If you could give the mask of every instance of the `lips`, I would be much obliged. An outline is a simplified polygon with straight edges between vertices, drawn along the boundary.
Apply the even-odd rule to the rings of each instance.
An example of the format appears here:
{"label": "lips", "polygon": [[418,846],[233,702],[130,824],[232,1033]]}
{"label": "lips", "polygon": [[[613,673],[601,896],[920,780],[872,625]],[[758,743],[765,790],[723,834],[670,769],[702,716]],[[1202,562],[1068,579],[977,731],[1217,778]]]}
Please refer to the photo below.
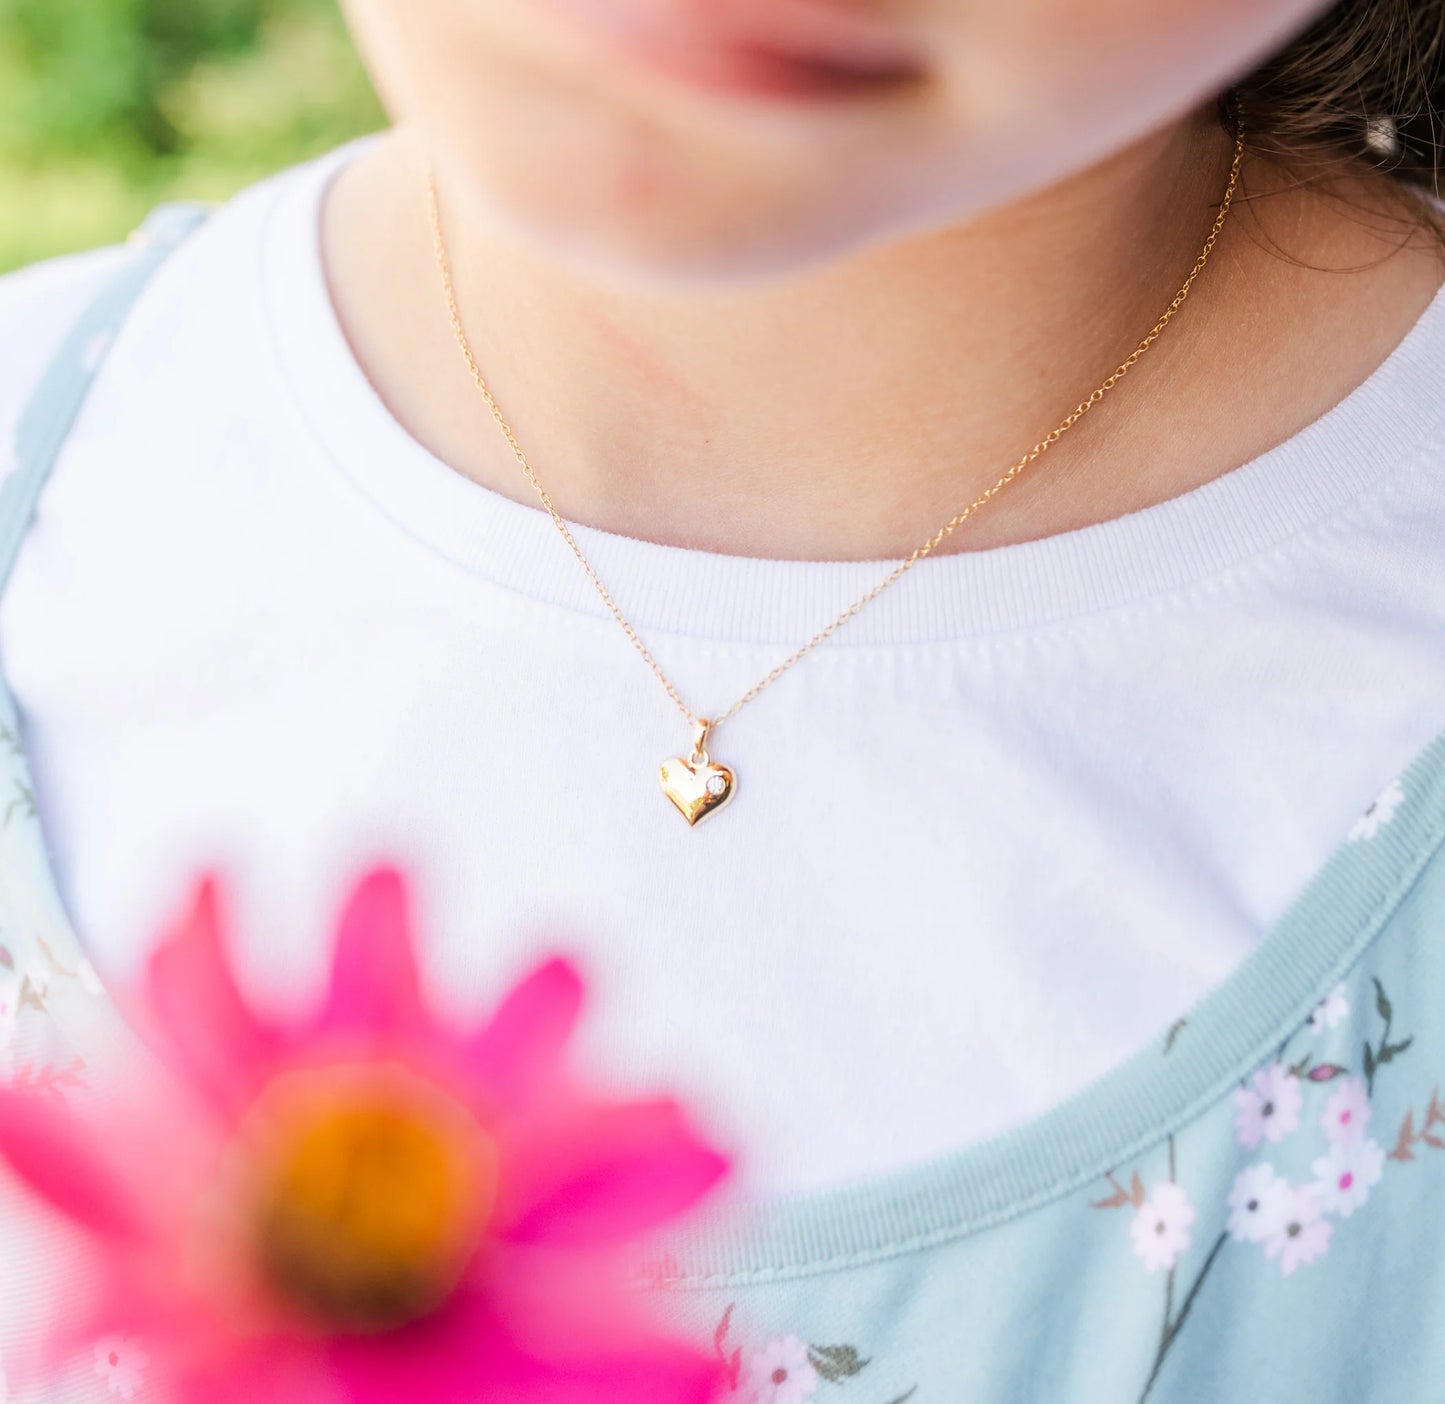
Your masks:
{"label": "lips", "polygon": [[605,40],[611,49],[701,86],[767,97],[818,97],[851,95],[893,88],[922,76],[925,65],[900,29],[827,0],[551,0],[553,8],[595,37]]}

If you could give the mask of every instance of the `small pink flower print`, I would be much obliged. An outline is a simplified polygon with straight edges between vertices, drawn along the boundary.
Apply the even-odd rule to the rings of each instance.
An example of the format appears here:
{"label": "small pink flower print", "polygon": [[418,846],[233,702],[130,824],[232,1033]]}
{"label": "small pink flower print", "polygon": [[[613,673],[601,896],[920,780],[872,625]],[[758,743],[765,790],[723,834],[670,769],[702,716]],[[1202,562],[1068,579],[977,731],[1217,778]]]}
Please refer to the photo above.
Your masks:
{"label": "small pink flower print", "polygon": [[1363,1138],[1371,1115],[1371,1110],[1367,1087],[1363,1078],[1353,1076],[1343,1081],[1328,1099],[1322,1119],[1323,1130],[1331,1143],[1358,1141]]}
{"label": "small pink flower print", "polygon": [[98,1340],[93,1347],[93,1372],[104,1380],[109,1394],[130,1401],[144,1378],[150,1358],[132,1335],[114,1334]]}
{"label": "small pink flower print", "polygon": [[1281,1275],[1288,1277],[1300,1266],[1310,1264],[1324,1254],[1332,1236],[1333,1226],[1324,1216],[1324,1206],[1313,1186],[1290,1187],[1289,1201],[1276,1231],[1263,1242],[1267,1258],[1280,1258]]}
{"label": "small pink flower print", "polygon": [[1348,1017],[1350,1009],[1345,987],[1343,983],[1336,985],[1313,1009],[1308,1020],[1309,1026],[1313,1032],[1320,1033],[1336,1027]]}
{"label": "small pink flower print", "polygon": [[1248,1086],[1235,1091],[1237,1137],[1242,1147],[1253,1150],[1263,1139],[1275,1145],[1298,1128],[1302,1103],[1299,1079],[1281,1063],[1275,1062],[1257,1071]]}
{"label": "small pink flower print", "polygon": [[1279,1176],[1271,1165],[1261,1163],[1242,1170],[1236,1178],[1228,1198],[1230,1213],[1227,1226],[1230,1237],[1239,1242],[1261,1243],[1275,1235],[1282,1227],[1291,1203],[1291,1191],[1288,1182]]}
{"label": "small pink flower print", "polygon": [[1191,1242],[1190,1227],[1195,1218],[1195,1210],[1185,1191],[1174,1182],[1164,1181],[1155,1186],[1151,1194],[1136,1210],[1130,1228],[1133,1250],[1150,1272],[1172,1269],[1180,1255],[1187,1250]]}
{"label": "small pink flower print", "polygon": [[1349,841],[1372,840],[1382,827],[1390,823],[1405,798],[1401,783],[1396,779],[1389,784],[1354,823],[1346,836]]}
{"label": "small pink flower print", "polygon": [[1337,1141],[1331,1145],[1326,1155],[1314,1161],[1312,1168],[1317,1179],[1313,1187],[1326,1211],[1346,1219],[1367,1202],[1371,1189],[1381,1180],[1385,1156],[1384,1148],[1371,1138]]}
{"label": "small pink flower print", "polygon": [[752,1355],[745,1368],[737,1396],[741,1404],[803,1404],[812,1398],[819,1385],[820,1378],[809,1357],[809,1346],[797,1336],[788,1336],[768,1343]]}

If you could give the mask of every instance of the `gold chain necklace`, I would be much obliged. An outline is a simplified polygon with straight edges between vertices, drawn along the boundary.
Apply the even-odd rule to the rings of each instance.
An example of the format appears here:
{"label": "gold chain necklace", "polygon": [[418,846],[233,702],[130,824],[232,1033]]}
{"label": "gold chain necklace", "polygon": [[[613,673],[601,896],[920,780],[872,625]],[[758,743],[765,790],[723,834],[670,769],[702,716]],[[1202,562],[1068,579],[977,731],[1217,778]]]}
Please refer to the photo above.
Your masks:
{"label": "gold chain necklace", "polygon": [[663,792],[691,826],[725,806],[736,791],[735,771],[711,760],[707,746],[713,732],[856,616],[1011,483],[1105,397],[1148,350],[1178,312],[1207,263],[1227,219],[1237,187],[1244,150],[1242,134],[1237,137],[1228,182],[1210,232],[1190,272],[1162,315],[1124,361],[1084,400],[985,491],[948,520],[874,586],[726,708],[711,718],[698,715],[689,707],[613,597],[582,550],[523,451],[486,382],[463,327],[444,236],[434,172],[428,174],[429,207],[435,253],[454,334],[469,371],[537,497],[605,605],[694,733],[691,752],[664,760],[658,772]]}

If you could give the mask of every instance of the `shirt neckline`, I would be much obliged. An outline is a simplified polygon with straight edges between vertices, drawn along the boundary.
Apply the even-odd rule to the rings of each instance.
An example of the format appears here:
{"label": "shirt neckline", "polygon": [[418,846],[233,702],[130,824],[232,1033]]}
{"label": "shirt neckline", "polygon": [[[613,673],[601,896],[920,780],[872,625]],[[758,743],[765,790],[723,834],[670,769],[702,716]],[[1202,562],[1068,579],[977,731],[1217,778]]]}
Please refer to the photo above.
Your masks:
{"label": "shirt neckline", "polygon": [[1245,959],[1158,1038],[1047,1112],[988,1140],[903,1170],[847,1186],[711,1207],[661,1246],[661,1276],[682,1288],[719,1288],[822,1275],[933,1249],[1014,1220],[1095,1184],[1218,1106],[1249,1074],[1267,1062],[1382,934],[1445,840],[1445,737],[1442,732],[1390,788],[1397,807],[1373,833],[1345,839],[1283,916]]}
{"label": "shirt neckline", "polygon": [[[1238,1080],[1266,1060],[1385,929],[1445,839],[1445,737],[1443,733],[1389,790],[1389,813],[1341,844],[1285,915],[1242,962],[1190,1011],[1173,1038],[1161,1038],[1040,1117],[980,1144],[848,1188],[806,1192],[708,1210],[663,1246],[664,1277],[677,1285],[712,1287],[817,1275],[926,1249],[1027,1214],[1091,1182],[1216,1106]],[[109,345],[145,267],[125,269],[82,318],[46,373],[20,441],[23,468],[0,495],[0,534],[17,543],[93,368],[85,363],[97,336]],[[38,817],[29,816],[0,834],[13,882],[8,897],[31,915],[15,929],[23,941],[47,940],[50,966],[84,969],[84,956],[57,889]],[[85,983],[74,979],[55,989],[47,1005],[53,1018],[83,1046],[104,1046],[105,1008],[80,1010]],[[0,771],[24,792],[33,788],[23,749],[0,754]],[[15,704],[0,675],[0,720],[18,730]],[[99,1020],[100,1034],[84,1033]]]}
{"label": "shirt neckline", "polygon": [[[712,1207],[661,1246],[666,1278],[681,1287],[715,1287],[822,1274],[931,1248],[1017,1218],[1084,1187],[1217,1105],[1293,1031],[1382,931],[1445,837],[1445,739],[1442,734],[1401,778],[1404,802],[1372,840],[1343,842],[1251,954],[1190,1010],[1175,1039],[1146,1046],[1050,1111],[992,1139],[859,1184]],[[1027,628],[1109,609],[1208,579],[1297,536],[1363,495],[1439,432],[1438,347],[1445,335],[1444,287],[1388,358],[1341,402],[1287,441],[1210,484],[1136,513],[1041,541],[932,560],[858,619],[845,646],[935,640]],[[297,405],[336,470],[401,529],[483,580],[591,616],[602,611],[544,515],[463,479],[421,447],[388,414],[349,351],[326,292],[317,234],[320,196],[345,157],[339,152],[292,185],[273,213],[264,253],[277,354],[293,378]],[[735,640],[791,642],[877,576],[879,564],[770,562],[686,551],[578,528],[580,540],[622,592],[641,628]]]}
{"label": "shirt neckline", "polygon": [[[829,647],[938,642],[1062,623],[1189,587],[1285,544],[1367,494],[1445,424],[1438,386],[1445,335],[1444,285],[1390,355],[1343,400],[1283,443],[1205,485],[1140,511],[1036,541],[926,560],[863,611]],[[329,182],[364,143],[352,143],[282,179],[260,240],[262,298],[278,364],[294,407],[325,462],[401,532],[482,582],[564,610],[602,619],[606,611],[544,513],[466,479],[425,449],[389,412],[351,351],[330,298],[320,250],[320,209]],[[675,548],[576,525],[574,533],[639,629],[655,634],[734,643],[797,646],[886,573],[896,562],[808,562],[752,558]]]}

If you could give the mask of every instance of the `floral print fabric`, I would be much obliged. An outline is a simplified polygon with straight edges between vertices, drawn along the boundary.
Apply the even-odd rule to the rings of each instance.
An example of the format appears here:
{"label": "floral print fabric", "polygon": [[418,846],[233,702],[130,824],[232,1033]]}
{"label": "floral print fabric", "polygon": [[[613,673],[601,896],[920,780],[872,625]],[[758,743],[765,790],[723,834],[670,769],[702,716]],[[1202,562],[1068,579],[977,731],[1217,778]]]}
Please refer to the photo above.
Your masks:
{"label": "floral print fabric", "polygon": [[[1350,829],[1331,865],[1213,1007],[1183,1021],[1112,1083],[1147,1095],[1150,1121],[1123,1134],[1129,1101],[1106,1095],[1111,1081],[1082,1095],[1062,1138],[1026,1128],[1017,1142],[875,1188],[843,1222],[804,1207],[760,1206],[732,1228],[662,1250],[650,1277],[667,1296],[678,1328],[714,1345],[726,1369],[729,1404],[1021,1404],[1218,1404],[1403,1404],[1438,1398],[1445,1361],[1445,1249],[1445,913],[1445,739],[1383,791]],[[13,707],[0,684],[0,1062],[12,1080],[43,1098],[81,1098],[107,1076],[116,1016],[68,927],[47,863]],[[68,1301],[63,1271],[29,1246],[25,1216],[0,1184],[0,1398],[28,1404],[15,1370],[40,1303]],[[149,1404],[145,1341],[123,1336],[97,1340],[61,1393],[33,1404]],[[1236,1056],[1203,1097],[1177,1098],[1169,1087],[1214,1066],[1213,1041],[1259,1018],[1268,1009],[1270,1033]],[[32,505],[14,491],[36,466],[23,461],[0,485],[0,527],[15,532]],[[72,337],[78,377],[120,305]]]}
{"label": "floral print fabric", "polygon": [[[1041,1397],[1076,1404],[1246,1398],[1246,1380],[1269,1358],[1295,1383],[1271,1384],[1270,1404],[1429,1397],[1418,1392],[1374,1395],[1375,1373],[1352,1380],[1351,1371],[1407,1370],[1402,1388],[1420,1389],[1437,1363],[1407,1328],[1413,1313],[1382,1315],[1402,1337],[1400,1349],[1362,1357],[1333,1325],[1348,1304],[1407,1290],[1445,1305],[1435,1263],[1444,1261],[1445,1111],[1437,1086],[1445,1061],[1445,940],[1428,939],[1445,925],[1445,870],[1431,862],[1348,972],[1325,983],[1264,1060],[1242,1069],[1211,1103],[1081,1189],[952,1237],[785,1271],[763,1262],[706,1278],[662,1270],[656,1285],[674,1296],[679,1328],[711,1340],[727,1371],[727,1404],[898,1404],[965,1399],[991,1404]],[[11,1078],[40,1097],[84,1097],[104,1054],[109,1002],[65,925],[46,878],[34,815],[20,802],[0,824],[0,858],[17,881],[0,885],[0,1053]],[[145,1341],[113,1336],[94,1343],[89,1369],[65,1394],[81,1404],[148,1401]],[[20,1260],[0,1301],[0,1359],[24,1353],[19,1303],[45,1282],[46,1265]],[[1187,1058],[1193,1029],[1187,1019],[1172,1029],[1154,1058]],[[1384,842],[1409,795],[1347,848],[1364,850]],[[1380,1243],[1399,1240],[1413,1245],[1408,1262],[1381,1256]],[[1098,1339],[1080,1347],[1076,1322],[1088,1319]],[[13,794],[25,787],[24,769],[10,773]],[[1321,1385],[1321,1371],[1334,1371],[1338,1385]]]}
{"label": "floral print fabric", "polygon": [[[896,1398],[997,1403],[1046,1398],[1072,1404],[1137,1404],[1252,1399],[1278,1404],[1427,1399],[1445,1355],[1420,1310],[1403,1310],[1405,1300],[1445,1303],[1445,1140],[1445,1109],[1437,1085],[1445,1068],[1445,876],[1432,850],[1420,881],[1401,881],[1399,901],[1348,971],[1325,981],[1262,1060],[1244,1067],[1209,1104],[1103,1175],[1096,1185],[926,1253],[818,1276],[791,1286],[759,1274],[734,1287],[716,1339],[735,1354],[733,1403],[837,1398],[840,1404],[892,1404]],[[1381,843],[1411,800],[1405,783],[1394,782],[1344,848],[1361,852]],[[829,1355],[806,1342],[841,1338],[855,1370],[824,1372]],[[1171,1030],[1155,1056],[1167,1061],[1188,1049],[1188,1020]],[[858,1281],[868,1273],[878,1286],[860,1315]]]}
{"label": "floral print fabric", "polygon": [[[1376,977],[1373,1003],[1380,1025],[1376,1038],[1362,1044],[1362,1074],[1316,1054],[1312,1040],[1345,1024],[1351,1011],[1347,988],[1339,983],[1318,1003],[1297,1035],[1281,1046],[1277,1057],[1245,1078],[1233,1096],[1233,1127],[1240,1151],[1252,1153],[1234,1177],[1225,1199],[1228,1215],[1221,1230],[1191,1281],[1176,1281],[1175,1273],[1193,1240],[1190,1230],[1198,1215],[1181,1173],[1175,1138],[1168,1138],[1168,1177],[1148,1189],[1136,1171],[1125,1190],[1111,1173],[1112,1194],[1093,1203],[1095,1209],[1133,1208],[1130,1233],[1133,1250],[1147,1272],[1167,1272],[1160,1345],[1139,1399],[1145,1400],[1187,1322],[1189,1308],[1224,1251],[1234,1244],[1252,1247],[1285,1278],[1322,1260],[1341,1225],[1366,1206],[1383,1176],[1388,1152],[1370,1133],[1372,1083],[1382,1067],[1408,1051],[1414,1038],[1393,1039],[1394,1006]],[[1294,1138],[1311,1139],[1318,1153],[1309,1160],[1310,1177],[1293,1180],[1269,1158],[1269,1152]],[[1437,1121],[1445,1113],[1432,1103]],[[1177,1313],[1172,1304],[1182,1292]]]}

